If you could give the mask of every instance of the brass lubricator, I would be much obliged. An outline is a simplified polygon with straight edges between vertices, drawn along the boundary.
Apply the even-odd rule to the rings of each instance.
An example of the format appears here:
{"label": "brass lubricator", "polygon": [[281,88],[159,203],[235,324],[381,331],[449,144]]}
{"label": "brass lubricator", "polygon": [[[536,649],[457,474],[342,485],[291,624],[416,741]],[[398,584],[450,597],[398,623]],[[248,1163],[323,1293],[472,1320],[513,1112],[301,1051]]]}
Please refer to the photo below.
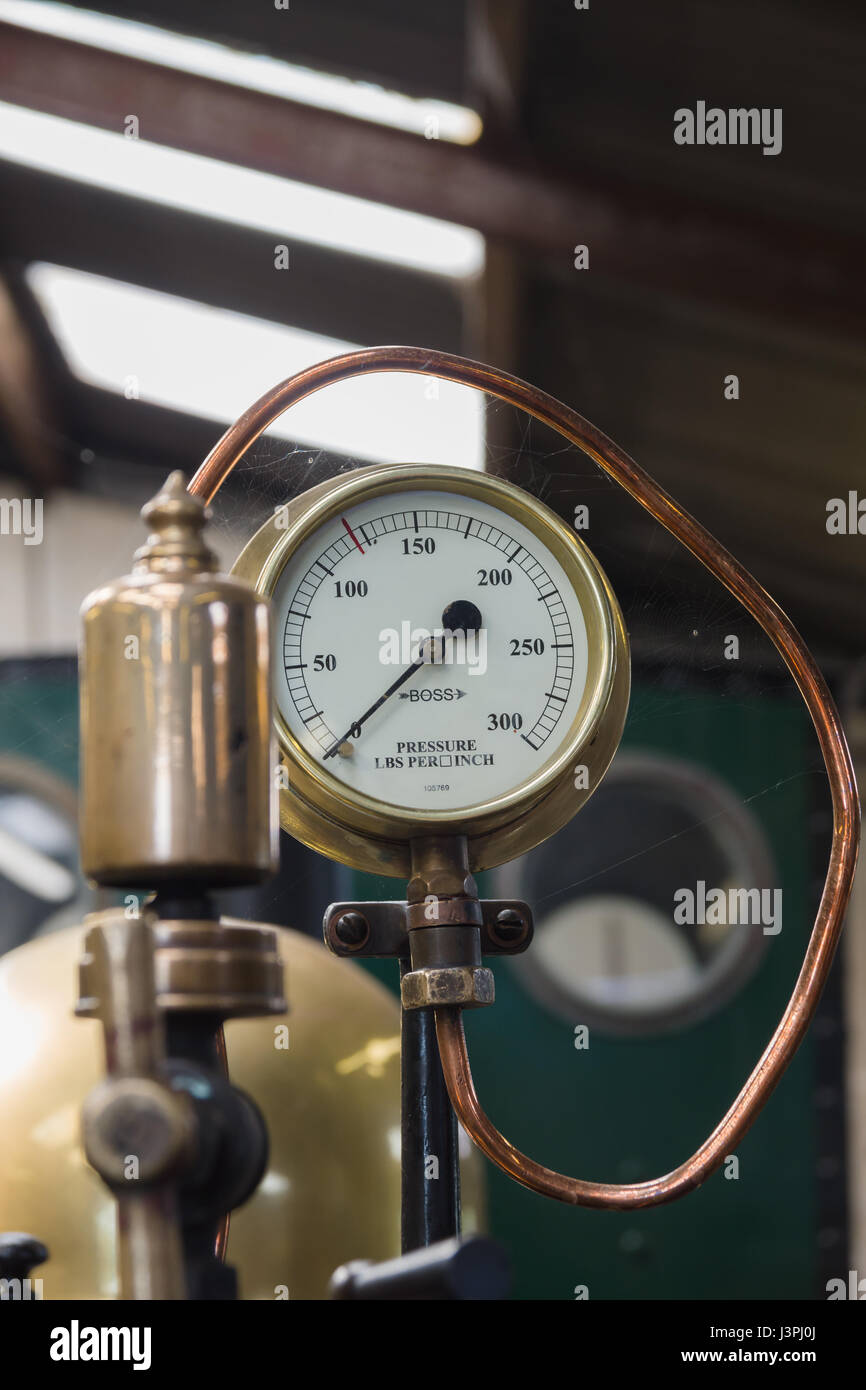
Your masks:
{"label": "brass lubricator", "polygon": [[222,1264],[229,1211],[250,1197],[266,1168],[267,1134],[257,1105],[227,1081],[222,1030],[224,1019],[285,1012],[276,934],[269,929],[215,916],[207,893],[214,888],[257,882],[277,869],[277,830],[270,705],[270,629],[268,605],[243,583],[216,573],[216,558],[203,540],[206,507],[187,493],[185,476],[175,472],[142,513],[152,532],[137,554],[132,574],[94,592],[84,604],[81,658],[82,861],[85,872],[100,885],[157,891],[140,910],[132,905],[90,916],[80,971],[79,1015],[100,1018],[105,1036],[107,1079],[87,1097],[83,1118],[85,1154],[118,1199],[118,1255],[123,1298],[230,1298],[237,1295],[233,1271]]}
{"label": "brass lubricator", "polygon": [[103,885],[212,888],[258,882],[274,873],[278,862],[273,765],[268,604],[240,580],[218,574],[216,558],[201,535],[208,515],[202,502],[187,492],[184,474],[176,471],[141,513],[152,534],[136,554],[132,574],[98,588],[83,603],[80,660],[81,704],[81,853],[83,873]]}

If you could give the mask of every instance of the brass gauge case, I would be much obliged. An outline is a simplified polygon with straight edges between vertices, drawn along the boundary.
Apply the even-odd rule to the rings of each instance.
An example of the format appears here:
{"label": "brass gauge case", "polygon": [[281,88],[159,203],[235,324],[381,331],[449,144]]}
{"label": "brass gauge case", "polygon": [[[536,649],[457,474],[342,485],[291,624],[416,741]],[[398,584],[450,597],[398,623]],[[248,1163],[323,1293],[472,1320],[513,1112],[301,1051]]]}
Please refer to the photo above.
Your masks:
{"label": "brass gauge case", "polygon": [[219,886],[257,882],[274,873],[277,863],[277,826],[270,682],[270,626],[268,602],[238,579],[218,574],[216,559],[200,535],[208,517],[201,500],[188,495],[184,476],[176,472],[141,514],[152,530],[148,542],[137,552],[132,573],[93,592],[83,604],[80,655],[81,713],[81,859],[86,876],[104,885]]}
{"label": "brass gauge case", "polygon": [[585,689],[577,714],[553,757],[522,785],[481,805],[458,810],[419,810],[390,805],[342,784],[300,744],[277,709],[274,716],[286,782],[280,789],[280,817],[283,828],[304,844],[353,868],[405,878],[410,874],[410,840],[422,835],[465,834],[473,872],[508,861],[547,839],[576,813],[599,783],[619,744],[628,706],[630,679],[628,640],[619,605],[607,579],[590,550],[554,512],[518,488],[494,477],[454,467],[411,464],[371,466],[329,479],[278,509],[243,549],[232,570],[263,595],[271,596],[288,561],[315,530],[346,510],[371,498],[414,488],[445,491],[487,501],[529,528],[556,556],[579,597],[587,629],[589,660]]}

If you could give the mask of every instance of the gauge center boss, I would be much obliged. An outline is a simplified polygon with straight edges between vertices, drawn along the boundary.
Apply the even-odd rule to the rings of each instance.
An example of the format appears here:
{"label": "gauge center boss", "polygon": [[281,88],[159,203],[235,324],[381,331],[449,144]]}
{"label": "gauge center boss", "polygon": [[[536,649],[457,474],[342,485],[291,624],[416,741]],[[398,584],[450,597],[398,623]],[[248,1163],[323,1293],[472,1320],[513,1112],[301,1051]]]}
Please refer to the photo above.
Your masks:
{"label": "gauge center boss", "polygon": [[441,833],[466,835],[472,870],[509,860],[547,838],[574,814],[597,786],[619,743],[629,699],[629,655],[622,615],[609,583],[590,550],[554,512],[518,488],[495,478],[456,468],[411,464],[365,468],[327,481],[276,512],[247,545],[233,568],[274,602],[273,653],[275,721],[285,772],[281,794],[281,824],[302,842],[356,868],[408,877],[410,839]]}

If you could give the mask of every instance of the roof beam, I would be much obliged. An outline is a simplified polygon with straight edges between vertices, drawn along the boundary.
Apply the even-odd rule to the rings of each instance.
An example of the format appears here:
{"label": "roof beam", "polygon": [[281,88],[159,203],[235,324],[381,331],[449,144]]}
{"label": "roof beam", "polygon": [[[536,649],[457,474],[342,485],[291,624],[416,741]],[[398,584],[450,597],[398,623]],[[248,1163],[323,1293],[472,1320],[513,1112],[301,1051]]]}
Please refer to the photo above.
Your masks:
{"label": "roof beam", "polygon": [[595,272],[666,293],[676,293],[835,331],[861,332],[866,315],[861,238],[708,205],[663,190],[608,189],[548,174],[525,161],[486,154],[483,144],[465,149],[228,84],[0,23],[0,99],[120,132],[128,115],[138,116],[141,138],[473,227],[485,234],[570,264],[574,243],[588,243]]}

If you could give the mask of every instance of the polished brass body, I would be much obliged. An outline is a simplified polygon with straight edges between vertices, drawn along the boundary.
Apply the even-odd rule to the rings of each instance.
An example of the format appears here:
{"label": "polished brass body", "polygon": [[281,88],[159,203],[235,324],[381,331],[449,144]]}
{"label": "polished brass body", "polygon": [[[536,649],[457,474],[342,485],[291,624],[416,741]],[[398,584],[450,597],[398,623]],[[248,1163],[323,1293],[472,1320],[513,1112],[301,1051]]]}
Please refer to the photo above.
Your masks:
{"label": "polished brass body", "polygon": [[[338,1265],[355,1258],[383,1260],[400,1254],[400,1012],[397,1000],[355,963],[336,959],[321,945],[291,930],[276,930],[286,992],[291,987],[292,1014],[285,1018],[232,1019],[224,1026],[230,1079],[254,1097],[264,1113],[270,1136],[270,1158],[264,1179],[248,1202],[232,1214],[226,1257],[237,1269],[243,1299],[325,1298],[330,1277]],[[83,932],[77,926],[31,942],[0,959],[0,1230],[30,1230],[48,1245],[51,1257],[42,1271],[45,1299],[118,1297],[114,1199],[86,1162],[80,1146],[79,1115],[84,1098],[104,1073],[103,1048],[99,1023],[74,1017],[70,1006]],[[466,1230],[483,1227],[483,1162],[468,1145],[462,1177]]]}
{"label": "polished brass body", "polygon": [[270,705],[269,607],[242,582],[216,573],[216,559],[201,539],[207,513],[202,503],[187,493],[183,475],[176,472],[142,513],[153,533],[137,555],[132,574],[92,592],[82,608],[81,675],[81,856],[84,873],[100,884],[150,887],[196,881],[211,887],[258,881],[276,871],[277,835]]}
{"label": "polished brass body", "polygon": [[[494,799],[459,811],[396,807],[346,786],[302,746],[278,713],[274,714],[278,740],[289,781],[280,791],[280,816],[283,827],[303,844],[354,868],[408,878],[410,871],[409,839],[420,834],[466,834],[471,868],[478,870],[507,861],[541,843],[569,820],[597,787],[619,744],[628,705],[630,678],[627,636],[618,603],[605,576],[589,549],[555,513],[521,490],[496,478],[457,468],[410,464],[376,466],[352,471],[318,485],[278,510],[246,545],[232,571],[270,597],[288,560],[314,531],[349,508],[374,497],[414,488],[453,492],[487,501],[523,524],[552,550],[579,597],[587,628],[588,670],[583,698],[571,726],[543,767],[525,783]],[[576,785],[575,768],[580,763],[588,769],[588,786]]]}

